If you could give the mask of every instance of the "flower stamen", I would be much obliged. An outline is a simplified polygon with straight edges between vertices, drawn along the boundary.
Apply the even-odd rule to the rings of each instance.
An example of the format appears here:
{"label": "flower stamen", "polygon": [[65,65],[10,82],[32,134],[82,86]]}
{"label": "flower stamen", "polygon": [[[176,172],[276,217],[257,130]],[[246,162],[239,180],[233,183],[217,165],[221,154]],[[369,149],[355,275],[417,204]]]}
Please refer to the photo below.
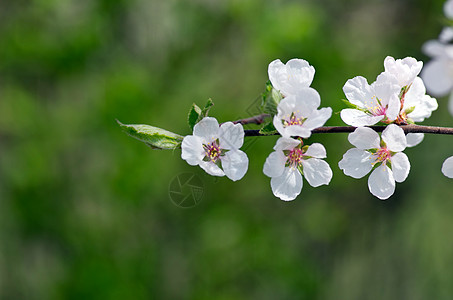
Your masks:
{"label": "flower stamen", "polygon": [[297,125],[301,126],[304,123],[305,119],[301,117],[298,118],[293,112],[290,117],[286,120],[283,120],[283,124],[285,128],[286,127],[293,125]]}
{"label": "flower stamen", "polygon": [[203,145],[204,151],[205,149],[206,157],[207,159],[215,163],[216,163],[218,159],[219,159],[221,154],[221,150],[217,142],[215,141],[214,141],[211,143]]}
{"label": "flower stamen", "polygon": [[292,168],[296,168],[300,166],[302,162],[304,156],[304,152],[302,149],[298,148],[291,149],[287,156],[287,165]]}
{"label": "flower stamen", "polygon": [[378,104],[376,105],[377,104],[368,105],[367,108],[368,111],[371,115],[376,116],[381,116],[386,115],[387,107],[383,107],[381,104],[380,100],[374,96],[372,96],[372,99],[376,99]]}
{"label": "flower stamen", "polygon": [[385,165],[391,158],[391,154],[389,150],[384,146],[384,147],[378,149],[373,155],[374,159],[375,157],[375,162],[372,164],[374,165],[378,163],[381,163]]}

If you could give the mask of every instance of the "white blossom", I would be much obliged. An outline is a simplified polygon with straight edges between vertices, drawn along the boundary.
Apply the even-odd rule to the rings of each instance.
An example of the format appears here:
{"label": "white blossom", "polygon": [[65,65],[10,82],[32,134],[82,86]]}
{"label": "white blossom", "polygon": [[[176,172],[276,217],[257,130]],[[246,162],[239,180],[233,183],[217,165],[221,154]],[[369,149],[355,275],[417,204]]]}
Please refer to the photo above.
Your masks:
{"label": "white blossom", "polygon": [[299,90],[296,94],[285,97],[278,105],[277,109],[278,113],[274,116],[273,123],[278,132],[284,137],[296,136],[306,138],[310,137],[312,130],[319,127],[323,126],[327,120],[331,117],[332,111],[331,107],[325,108],[317,109],[320,104],[320,97],[317,91],[311,88],[304,88]]}
{"label": "white blossom", "polygon": [[453,1],[451,0],[449,0],[445,2],[443,7],[445,16],[450,19],[453,19]]}
{"label": "white blossom", "polygon": [[409,120],[412,122],[421,122],[430,117],[433,111],[438,108],[438,104],[436,99],[431,97],[426,94],[426,89],[424,83],[420,77],[416,77],[409,87],[405,89],[401,98],[401,105],[402,107],[399,115],[399,119],[401,124],[405,124]]}
{"label": "white blossom", "polygon": [[306,88],[310,86],[313,80],[314,75],[315,71],[314,67],[309,65],[308,61],[301,59],[293,59],[289,60],[286,64],[283,64],[278,58],[269,64],[268,69],[268,75],[273,87],[281,92],[285,96],[293,95],[298,93],[300,89]]}
{"label": "white blossom", "polygon": [[263,171],[266,176],[271,177],[271,187],[274,195],[282,200],[287,201],[294,200],[300,194],[303,184],[302,174],[311,186],[316,187],[329,184],[333,175],[332,171],[328,163],[323,160],[326,156],[326,151],[323,145],[316,143],[309,146],[302,147],[301,140],[282,137],[278,139],[273,151],[267,158],[263,168]]}
{"label": "white blossom", "polygon": [[401,108],[396,123],[399,124],[406,124],[412,122],[422,122],[426,118],[430,117],[432,112],[438,108],[437,100],[426,94],[426,89],[423,80],[418,76],[423,66],[423,63],[411,57],[407,57],[403,59],[395,59],[389,55],[384,61],[385,73],[391,74],[395,78],[400,90],[399,99],[400,97]]}
{"label": "white blossom", "polygon": [[[432,58],[427,64],[423,70],[421,76],[423,79],[429,92],[434,95],[439,97],[444,96],[450,93],[448,105],[448,109],[451,115],[453,115],[453,93],[451,93],[453,86],[453,45],[449,44],[453,39],[453,26],[445,26],[442,30],[439,36],[438,40],[432,40],[428,41],[424,44],[422,49],[424,53]],[[451,20],[453,19],[453,0],[449,0],[444,3],[443,9],[446,17]]]}
{"label": "white blossom", "polygon": [[453,27],[449,26],[448,27],[444,27],[439,35],[439,38],[438,38],[441,43],[448,43],[452,41],[453,39]]}
{"label": "white blossom", "polygon": [[410,86],[420,72],[423,66],[423,63],[411,57],[407,57],[403,59],[395,59],[391,56],[387,56],[384,61],[385,72],[394,76],[395,77],[400,88],[402,88],[406,86]]}
{"label": "white blossom", "polygon": [[198,165],[209,174],[215,176],[225,176],[234,181],[241,179],[245,174],[248,168],[248,158],[246,154],[238,149],[243,145],[244,135],[243,125],[230,122],[223,123],[220,127],[216,119],[211,117],[206,117],[194,126],[193,135],[189,135],[184,138],[181,145],[182,149],[181,157],[191,165]]}
{"label": "white blossom", "polygon": [[395,182],[402,182],[407,178],[410,168],[410,164],[408,158],[402,151],[406,148],[407,144],[406,138],[402,129],[395,124],[391,124],[382,132],[381,139],[373,129],[366,127],[359,127],[352,133],[348,137],[349,142],[356,147],[348,150],[343,156],[342,160],[339,162],[339,166],[345,174],[354,178],[362,178],[373,170],[368,179],[368,186],[371,193],[378,198],[382,200],[388,199],[394,192],[395,188]]}
{"label": "white blossom", "polygon": [[416,122],[420,122],[431,116],[432,111],[438,108],[436,99],[426,95],[426,91],[423,81],[418,75],[423,65],[423,63],[411,57],[407,57],[403,59],[398,59],[388,56],[384,62],[385,71],[378,76],[375,82],[369,85],[366,79],[360,76],[348,80],[343,88],[343,90],[348,100],[356,108],[343,109],[341,112],[341,117],[344,122],[352,126],[368,126],[376,124],[379,122],[387,124],[393,123],[400,124],[406,124]]}
{"label": "white blossom", "polygon": [[423,141],[424,137],[424,134],[422,133],[408,133],[407,135],[406,133],[407,147],[413,147],[419,144]]}
{"label": "white blossom", "polygon": [[453,178],[453,156],[447,158],[444,162],[441,170],[442,172],[446,177]]}
{"label": "white blossom", "polygon": [[400,108],[400,102],[398,96],[401,88],[396,83],[396,79],[391,75],[385,73],[381,73],[375,82],[370,85],[364,77],[358,76],[347,81],[343,88],[343,90],[349,102],[357,107],[356,109],[353,108],[343,109],[340,114],[341,118],[346,124],[357,127],[362,126],[368,126],[373,125],[379,122],[393,122],[398,116]]}
{"label": "white blossom", "polygon": [[[441,43],[441,42],[432,40],[425,43],[422,50],[433,59],[427,63],[422,72],[421,76],[423,79],[429,92],[436,96],[444,96],[451,92],[453,88],[453,45]],[[449,112],[453,115],[453,94],[450,94],[450,97],[448,107]]]}

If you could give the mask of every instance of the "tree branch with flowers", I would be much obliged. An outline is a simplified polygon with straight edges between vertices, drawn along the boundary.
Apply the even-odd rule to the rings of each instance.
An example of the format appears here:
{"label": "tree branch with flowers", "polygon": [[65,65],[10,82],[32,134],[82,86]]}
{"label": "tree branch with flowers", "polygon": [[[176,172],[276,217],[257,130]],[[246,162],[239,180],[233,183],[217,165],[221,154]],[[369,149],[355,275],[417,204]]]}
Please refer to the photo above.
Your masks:
{"label": "tree branch with flowers", "polygon": [[[369,192],[383,201],[393,195],[397,183],[405,182],[410,170],[409,158],[403,151],[408,147],[413,147],[422,142],[425,134],[453,134],[453,128],[415,125],[431,116],[432,112],[438,108],[437,100],[426,93],[425,83],[434,94],[451,90],[453,86],[453,76],[440,69],[446,64],[446,53],[450,53],[451,45],[447,43],[453,40],[453,27],[447,27],[438,41],[429,41],[424,48],[435,57],[418,77],[424,64],[411,57],[398,59],[388,56],[384,61],[384,70],[371,85],[362,75],[349,79],[343,87],[346,108],[340,111],[341,118],[348,126],[323,126],[333,113],[331,107],[322,107],[320,94],[310,86],[314,78],[315,70],[305,59],[291,59],[285,64],[278,59],[271,62],[268,67],[269,80],[262,96],[261,114],[244,119],[220,123],[208,114],[213,104],[210,99],[203,108],[194,104],[189,110],[188,121],[193,135],[182,136],[150,125],[127,125],[119,123],[126,133],[155,149],[181,149],[181,157],[190,165],[199,166],[209,174],[215,176],[225,176],[234,181],[242,179],[247,172],[249,161],[247,154],[241,150],[245,137],[256,136],[280,136],[264,164],[263,173],[270,178],[270,183],[273,194],[284,201],[294,200],[301,192],[304,180],[314,187],[329,184],[334,173],[326,161],[327,151],[321,143],[308,143],[312,134],[329,133],[349,133],[348,140],[354,147],[346,151],[337,165],[345,175],[355,178],[361,178],[369,174],[368,181]],[[445,176],[453,178],[453,156],[444,161],[441,170]],[[445,4],[445,14],[453,19],[453,0]],[[260,130],[244,130],[244,124],[262,125]],[[453,56],[447,62],[453,66]]]}

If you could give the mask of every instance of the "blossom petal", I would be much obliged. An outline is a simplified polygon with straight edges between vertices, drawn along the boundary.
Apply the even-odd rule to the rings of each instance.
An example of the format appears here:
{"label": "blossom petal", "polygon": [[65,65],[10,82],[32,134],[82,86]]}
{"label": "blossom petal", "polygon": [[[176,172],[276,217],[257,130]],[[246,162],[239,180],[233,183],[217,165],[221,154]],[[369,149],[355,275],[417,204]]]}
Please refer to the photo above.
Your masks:
{"label": "blossom petal", "polygon": [[283,129],[283,130],[280,134],[285,137],[292,137],[290,136],[298,137],[307,138],[311,136],[311,130],[308,129],[303,126],[299,125],[292,125]]}
{"label": "blossom petal", "polygon": [[443,43],[448,43],[452,41],[453,39],[453,28],[449,26],[448,27],[444,27],[439,35],[439,41]]}
{"label": "blossom petal", "polygon": [[234,124],[231,122],[226,122],[220,126],[219,133],[219,145],[221,149],[239,149],[243,145],[244,137],[244,130],[242,124]]}
{"label": "blossom petal", "polygon": [[202,160],[205,155],[205,152],[203,148],[202,139],[199,137],[190,135],[185,137],[184,138],[181,145],[182,150],[181,155],[182,159],[186,160],[189,165],[198,165]]}
{"label": "blossom petal", "polygon": [[300,144],[301,142],[302,141],[291,138],[282,137],[277,140],[276,145],[272,148],[275,150],[290,150],[294,148]]}
{"label": "blossom petal", "polygon": [[275,151],[271,153],[270,154],[266,160],[263,168],[263,172],[266,176],[271,177],[277,177],[281,176],[284,170],[287,158],[282,151]]}
{"label": "blossom petal", "polygon": [[411,108],[416,110],[422,101],[423,97],[426,93],[426,89],[422,80],[420,77],[417,77],[412,84],[409,89],[405,96],[403,109],[405,110]]}
{"label": "blossom petal", "polygon": [[325,158],[327,157],[325,148],[322,144],[318,143],[314,143],[310,145],[305,153],[306,156],[308,156],[316,158]]}
{"label": "blossom petal", "polygon": [[350,176],[356,179],[361,178],[370,172],[373,167],[372,162],[373,164],[372,155],[370,152],[355,148],[350,149],[344,154],[342,159],[339,163],[339,168],[343,171],[345,175]]}
{"label": "blossom petal", "polygon": [[410,85],[420,72],[423,66],[423,63],[411,57],[407,57],[403,59],[395,59],[391,56],[387,56],[384,61],[385,72],[389,73],[395,76],[398,80],[398,84],[402,87]]}
{"label": "blossom petal", "polygon": [[199,164],[202,169],[203,169],[209,174],[213,176],[220,176],[220,177],[225,175],[224,171],[217,166],[214,162],[210,161],[201,161]]}
{"label": "blossom petal", "polygon": [[421,122],[425,119],[430,117],[432,113],[432,111],[436,110],[438,108],[438,104],[436,99],[431,97],[428,95],[423,95],[420,100],[420,102],[416,105],[414,110],[410,113],[406,115],[411,119],[416,122]]}
{"label": "blossom petal", "polygon": [[394,193],[395,189],[395,181],[392,172],[389,167],[385,165],[381,165],[373,171],[369,177],[368,182],[368,186],[371,193],[378,198],[382,200],[388,199]]}
{"label": "blossom petal", "polygon": [[281,119],[289,118],[297,109],[296,109],[298,101],[297,100],[297,96],[293,95],[290,95],[281,100],[277,107],[278,112],[277,116]]}
{"label": "blossom petal", "polygon": [[340,114],[342,120],[347,124],[351,126],[357,127],[374,125],[380,121],[385,117],[383,116],[373,116],[366,113],[362,111],[354,109],[348,109],[343,109]]}
{"label": "blossom petal", "polygon": [[[426,42],[425,42],[422,47],[422,51],[427,55],[431,57],[436,57],[445,55],[445,44],[437,40],[430,40]],[[424,69],[422,69],[422,75],[427,66],[425,65]]]}
{"label": "blossom petal", "polygon": [[410,109],[411,111],[408,115],[409,118],[417,122],[422,121],[426,118],[431,116],[432,111],[436,110],[438,106],[436,99],[429,96],[425,94],[426,90],[425,86],[421,78],[417,77],[414,81],[406,95],[404,103],[403,110],[407,110]]}
{"label": "blossom petal", "polygon": [[401,104],[398,94],[394,94],[388,99],[388,103],[386,112],[385,114],[387,118],[391,121],[392,121],[396,120],[400,112],[401,106]]}
{"label": "blossom petal", "polygon": [[294,168],[286,167],[283,172],[281,176],[277,177],[273,177],[271,180],[271,187],[274,195],[282,200],[287,201],[293,200],[300,194],[303,184],[302,180],[302,176],[298,170]]}
{"label": "blossom petal", "polygon": [[313,79],[315,71],[314,67],[310,66],[308,62],[302,59],[293,59],[288,61],[286,65],[282,63],[279,59],[277,59],[270,63],[268,68],[268,72],[269,78],[274,88],[281,91],[285,96],[292,95],[296,93],[301,88],[305,87],[309,87]]}
{"label": "blossom petal", "polygon": [[280,82],[283,80],[279,79],[283,77],[286,75],[286,68],[284,64],[282,63],[280,59],[276,59],[269,64],[268,69],[268,75],[273,87],[278,90],[282,90],[283,81],[281,85]]}
{"label": "blossom petal", "polygon": [[407,144],[406,136],[405,135],[403,129],[398,126],[394,124],[391,124],[386,127],[382,133],[382,140],[386,143],[387,147],[390,151],[396,152],[400,152],[404,150],[406,148]]}
{"label": "blossom petal", "polygon": [[240,180],[244,176],[247,171],[249,161],[247,155],[243,151],[239,150],[231,150],[225,153],[221,159],[222,167],[225,174],[228,178],[234,181]]}
{"label": "blossom petal", "polygon": [[451,90],[453,86],[453,78],[448,70],[453,66],[453,62],[447,59],[434,59],[429,62],[426,65],[423,69],[421,76],[428,90],[432,95],[437,96],[443,96],[447,94]]}
{"label": "blossom petal", "polygon": [[343,90],[348,101],[357,106],[361,108],[365,108],[365,104],[373,98],[374,94],[370,86],[365,78],[361,76],[358,76],[348,80],[345,84]]}
{"label": "blossom petal", "polygon": [[446,177],[453,178],[453,156],[447,158],[444,162],[441,170],[442,172]]}
{"label": "blossom petal", "polygon": [[424,137],[424,134],[422,133],[408,133],[406,136],[407,143],[407,147],[413,147],[419,144],[423,141]]}
{"label": "blossom petal", "polygon": [[332,109],[329,107],[325,108],[322,108],[318,110],[313,111],[308,117],[306,121],[303,123],[302,127],[303,127],[311,131],[312,130],[316,128],[318,128],[324,125],[327,120],[331,117],[332,113]]}
{"label": "blossom petal", "polygon": [[321,99],[319,93],[314,89],[310,87],[306,87],[308,88],[302,88],[299,90],[294,94],[296,102],[296,107],[295,105],[296,110],[300,111],[300,116],[297,112],[295,113],[299,116],[307,117],[311,112],[312,111],[318,108],[321,102]]}
{"label": "blossom petal", "polygon": [[302,59],[299,59],[295,58],[297,59],[292,59],[287,62],[286,66],[289,67],[290,72],[289,72],[293,79],[296,79],[295,84],[302,86],[310,86],[312,82],[314,77],[315,71],[314,67],[309,64],[306,60]]}
{"label": "blossom petal", "polygon": [[407,177],[409,173],[410,169],[410,163],[408,158],[406,154],[399,152],[392,156],[391,161],[391,167],[395,181],[398,182],[403,182]]}
{"label": "blossom petal", "polygon": [[376,80],[372,85],[376,97],[380,99],[381,103],[387,104],[387,99],[394,95],[400,93],[401,87],[397,85],[398,79],[392,74],[384,72],[380,73]]}
{"label": "blossom petal", "polygon": [[367,127],[357,127],[354,132],[350,133],[348,136],[348,140],[351,144],[360,149],[364,150],[368,149],[379,148],[380,146],[380,139],[379,134],[372,129]]}
{"label": "blossom petal", "polygon": [[453,1],[450,0],[445,2],[443,8],[445,16],[450,19],[453,19]]}
{"label": "blossom petal", "polygon": [[400,103],[399,94],[401,87],[397,84],[398,80],[393,74],[382,72],[377,78],[376,82],[372,83],[372,88],[374,89],[377,99],[379,99],[380,103],[371,104],[367,107],[373,108],[375,105],[377,109],[382,106],[386,108],[385,114],[389,120],[395,120],[400,112]]}
{"label": "blossom petal", "polygon": [[283,134],[285,131],[285,127],[283,126],[282,119],[277,115],[275,115],[273,119],[273,124],[277,131],[283,136]]}
{"label": "blossom petal", "polygon": [[193,136],[197,136],[203,138],[203,143],[206,144],[210,143],[219,137],[219,125],[216,119],[211,117],[205,117],[198,123],[194,126]]}
{"label": "blossom petal", "polygon": [[332,179],[333,173],[328,163],[323,160],[315,158],[310,159],[302,161],[303,169],[303,173],[305,178],[310,185],[314,187],[317,187],[321,185],[328,185]]}

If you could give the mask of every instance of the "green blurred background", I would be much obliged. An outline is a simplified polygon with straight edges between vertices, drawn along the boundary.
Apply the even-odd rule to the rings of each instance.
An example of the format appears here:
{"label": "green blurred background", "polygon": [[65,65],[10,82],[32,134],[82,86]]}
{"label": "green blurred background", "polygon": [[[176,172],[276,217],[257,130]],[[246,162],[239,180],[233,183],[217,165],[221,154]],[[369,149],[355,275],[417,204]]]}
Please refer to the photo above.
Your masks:
{"label": "green blurred background", "polygon": [[[427,61],[420,49],[425,40],[436,38],[442,27],[442,1],[341,0],[300,1],[216,0],[133,0],[127,1],[89,0],[0,1],[0,299],[451,299],[453,295],[453,182],[439,172],[443,159],[453,154],[451,137],[428,135],[420,146],[405,151],[411,162],[411,174],[388,201],[381,201],[369,194],[366,177],[360,180],[345,176],[336,165],[350,145],[345,134],[314,136],[309,141],[324,143],[334,175],[331,185],[314,189],[305,183],[301,195],[293,202],[283,202],[273,196],[269,179],[262,172],[262,166],[278,137],[252,138],[246,141],[250,164],[247,175],[239,182],[210,176],[180,159],[180,151],[154,151],[123,133],[115,122],[152,124],[183,135],[191,134],[185,120],[191,103],[203,105],[210,96],[216,104],[210,112],[221,122],[249,116],[267,80],[267,64],[278,57],[285,62],[294,57],[307,59],[317,70],[312,86],[320,92],[323,106],[331,106],[336,113],[342,109],[342,87],[347,79],[363,74],[371,83],[383,69],[383,60],[388,54],[397,58],[411,56]],[[201,204],[185,210],[169,201],[169,184],[176,175],[187,172],[197,175],[205,187]],[[451,126],[453,120],[446,110],[446,99],[439,99],[440,109],[424,124]],[[343,125],[335,113],[326,125]]]}

